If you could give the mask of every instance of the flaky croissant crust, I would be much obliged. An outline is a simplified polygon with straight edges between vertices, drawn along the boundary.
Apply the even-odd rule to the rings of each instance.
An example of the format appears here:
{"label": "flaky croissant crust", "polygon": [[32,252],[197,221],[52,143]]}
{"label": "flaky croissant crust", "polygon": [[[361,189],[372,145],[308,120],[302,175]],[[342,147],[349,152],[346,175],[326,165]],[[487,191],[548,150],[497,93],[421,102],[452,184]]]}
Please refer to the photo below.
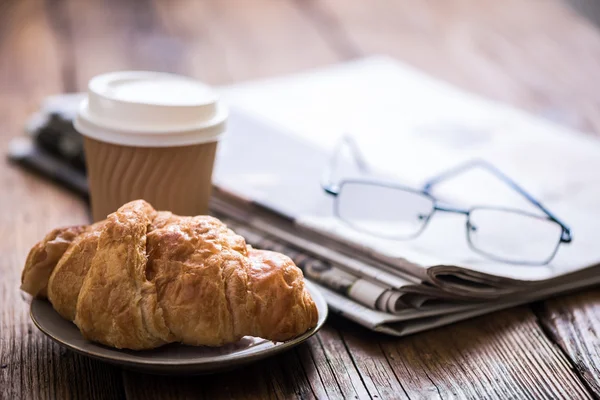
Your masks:
{"label": "flaky croissant crust", "polygon": [[253,249],[219,220],[209,216],[181,217],[168,212],[158,212],[142,199],[125,204],[105,220],[92,225],[55,229],[30,250],[22,275],[22,289],[35,296],[47,297],[59,314],[77,325],[85,338],[113,347],[141,350],[155,348],[168,343],[177,342],[192,345],[218,346],[237,341],[247,335],[283,342],[305,332],[317,324],[318,314],[316,306],[304,285],[302,273],[289,258],[279,253]]}

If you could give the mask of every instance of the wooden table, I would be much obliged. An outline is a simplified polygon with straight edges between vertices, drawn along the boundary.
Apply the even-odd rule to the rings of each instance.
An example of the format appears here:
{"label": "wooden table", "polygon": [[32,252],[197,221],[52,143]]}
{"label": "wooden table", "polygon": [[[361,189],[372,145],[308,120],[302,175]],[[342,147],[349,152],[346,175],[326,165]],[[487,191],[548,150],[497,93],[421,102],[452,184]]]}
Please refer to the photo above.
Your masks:
{"label": "wooden table", "polygon": [[[21,134],[25,119],[43,97],[58,92],[82,90],[91,76],[108,70],[147,69],[186,73],[216,85],[292,72],[376,53],[387,53],[461,87],[594,134],[600,134],[600,33],[558,0],[279,0],[161,1],[4,0],[0,2],[0,152],[5,155],[10,138]],[[501,312],[401,339],[374,334],[333,315],[322,331],[308,343],[279,356],[238,371],[212,376],[179,378],[150,376],[121,370],[62,349],[39,333],[28,317],[29,298],[19,291],[20,272],[29,247],[55,226],[82,223],[88,219],[85,206],[70,194],[6,163],[0,169],[0,398],[33,398],[243,398],[583,398],[600,396],[600,290],[595,289]]]}

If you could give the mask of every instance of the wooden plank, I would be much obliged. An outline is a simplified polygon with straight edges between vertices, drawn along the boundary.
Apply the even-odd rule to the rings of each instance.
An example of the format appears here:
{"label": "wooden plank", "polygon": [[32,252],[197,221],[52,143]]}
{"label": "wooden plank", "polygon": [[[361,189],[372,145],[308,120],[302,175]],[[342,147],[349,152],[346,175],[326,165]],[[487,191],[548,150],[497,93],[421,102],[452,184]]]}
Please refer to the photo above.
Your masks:
{"label": "wooden plank", "polygon": [[219,398],[238,399],[254,399],[323,398],[314,393],[301,364],[298,353],[306,350],[306,346],[302,346],[299,350],[292,350],[281,355],[251,365],[240,369],[209,376],[179,377],[153,377],[150,383],[147,375],[133,372],[125,372],[123,376],[128,399],[175,399],[192,398],[215,399]]}
{"label": "wooden plank", "polygon": [[199,2],[191,0],[164,1],[140,0],[133,2],[110,0],[104,2],[68,0],[67,9],[73,35],[74,61],[76,65],[76,87],[84,89],[91,76],[108,71],[127,69],[144,69],[184,73],[212,84],[228,83],[233,81],[301,70],[308,67],[330,63],[338,59],[300,12],[288,2],[272,2],[265,0],[246,1],[238,0]]}
{"label": "wooden plank", "polygon": [[310,371],[314,371],[314,375],[318,375],[319,380],[322,384],[323,392],[331,399],[367,398],[371,397],[371,393],[365,386],[361,375],[354,364],[350,355],[351,349],[347,349],[346,345],[342,339],[339,331],[328,324],[318,333],[317,340],[313,341],[310,351],[312,360],[312,365],[309,361],[305,366],[305,370]]}
{"label": "wooden plank", "polygon": [[118,70],[156,70],[168,72],[176,72],[180,70],[179,63],[183,56],[184,47],[178,39],[165,34],[156,16],[152,0],[140,0],[123,2],[118,0],[88,1],[67,0],[61,4],[68,18],[69,30],[72,34],[71,42],[67,44],[73,53],[74,70],[76,77],[74,81],[76,89],[81,90],[85,89],[90,78],[98,74]]}
{"label": "wooden plank", "polygon": [[215,399],[219,398],[236,399],[272,399],[295,398],[316,398],[304,376],[297,355],[293,350],[278,357],[255,363],[241,370],[235,370],[214,375],[182,377],[155,376],[150,379],[147,375],[128,371],[123,374],[125,388],[128,399],[184,399],[188,398]]}
{"label": "wooden plank", "polygon": [[[363,379],[372,379],[380,391],[387,390],[394,391],[381,393],[382,398],[463,398],[505,399],[510,398],[551,398],[556,399],[591,398],[585,387],[577,377],[568,361],[546,336],[537,322],[534,314],[526,307],[520,307],[448,326],[401,339],[374,335],[365,329],[354,326],[345,321],[336,322],[351,353]],[[384,362],[389,363],[399,384],[389,375]]]}
{"label": "wooden plank", "polygon": [[[363,381],[369,392],[371,398],[392,399],[409,399],[408,395],[404,389],[402,384],[398,379],[380,344],[380,340],[386,337],[382,335],[377,335],[337,315],[333,315],[329,319],[328,323],[332,324],[341,334],[341,338],[351,354],[352,361],[358,370]],[[421,392],[421,397],[426,398],[426,394],[430,392],[427,386],[423,386]]]}
{"label": "wooden plank", "polygon": [[590,390],[594,393],[596,397],[600,397],[600,289],[593,289],[581,293],[549,300],[539,304],[535,308],[539,319],[546,331],[572,361],[579,376],[583,379]]}
{"label": "wooden plank", "polygon": [[183,72],[215,84],[221,84],[294,72],[340,60],[339,56],[323,39],[316,28],[291,1],[248,0],[226,0],[201,2],[193,0],[177,0],[173,2],[166,2],[155,0],[157,17],[166,31],[184,45],[186,49],[182,60]]}
{"label": "wooden plank", "polygon": [[196,398],[269,399],[312,398],[347,399],[351,398],[366,399],[371,397],[363,383],[359,372],[354,365],[344,344],[336,330],[326,326],[318,335],[296,349],[241,369],[212,376],[179,378],[169,377],[153,377],[150,381],[146,375],[134,372],[124,372],[124,383],[127,397],[133,399],[163,399]]}
{"label": "wooden plank", "polygon": [[[0,170],[0,185],[3,189],[0,198],[0,206],[3,211],[0,215],[0,251],[2,258],[0,265],[0,375],[0,399],[29,398],[114,398],[122,395],[122,384],[119,371],[106,365],[61,349],[35,328],[29,318],[29,297],[19,290],[21,270],[29,248],[51,229],[61,225],[78,224],[87,220],[85,206],[69,194],[15,167],[5,165]],[[37,0],[2,1],[0,8],[0,88],[0,154],[6,154],[10,138],[22,134],[25,119],[43,97],[62,90],[60,57],[55,36],[46,17],[44,2]]]}
{"label": "wooden plank", "polygon": [[[344,46],[336,47],[349,49],[347,55],[389,54],[443,80],[493,99],[509,103],[554,120],[592,132],[600,132],[600,93],[596,78],[600,65],[600,34],[588,21],[576,14],[560,0],[509,0],[505,1],[485,0],[448,0],[444,1],[374,0],[366,4],[360,0],[317,0],[309,2],[301,2],[327,39],[343,37]],[[341,39],[330,39],[335,45]]]}

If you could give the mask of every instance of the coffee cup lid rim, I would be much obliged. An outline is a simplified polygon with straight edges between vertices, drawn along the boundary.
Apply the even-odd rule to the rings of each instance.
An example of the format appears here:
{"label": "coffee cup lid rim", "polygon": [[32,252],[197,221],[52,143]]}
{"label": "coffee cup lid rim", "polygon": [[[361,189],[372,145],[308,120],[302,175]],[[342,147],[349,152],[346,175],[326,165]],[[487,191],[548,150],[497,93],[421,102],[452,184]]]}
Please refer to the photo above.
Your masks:
{"label": "coffee cup lid rim", "polygon": [[83,135],[101,141],[130,146],[151,147],[164,147],[190,145],[218,141],[225,129],[227,110],[224,104],[218,101],[216,93],[210,86],[188,77],[165,73],[146,71],[120,71],[100,75],[91,79],[88,86],[88,95],[81,103],[73,125]]}
{"label": "coffee cup lid rim", "polygon": [[[199,81],[187,76],[170,73],[144,70],[128,70],[126,71],[118,71],[105,73],[94,77],[88,82],[88,92],[93,92],[111,100],[122,103],[131,103],[147,105],[170,107],[190,107],[214,104],[217,102],[217,94],[211,87]],[[161,79],[168,79],[174,82],[186,82],[189,86],[203,90],[206,97],[201,99],[198,97],[194,100],[188,99],[188,103],[175,103],[175,104],[141,98],[135,98],[119,96],[114,92],[108,89],[115,83],[123,80],[138,81],[145,81],[149,82],[158,80]]]}
{"label": "coffee cup lid rim", "polygon": [[169,129],[168,131],[152,129],[137,129],[112,127],[99,123],[88,117],[86,109],[88,102],[84,100],[81,105],[77,116],[74,122],[74,128],[84,136],[100,141],[124,146],[145,147],[170,147],[191,145],[219,141],[226,129],[227,111],[222,107],[218,113],[216,118],[208,123],[203,124],[185,129]]}

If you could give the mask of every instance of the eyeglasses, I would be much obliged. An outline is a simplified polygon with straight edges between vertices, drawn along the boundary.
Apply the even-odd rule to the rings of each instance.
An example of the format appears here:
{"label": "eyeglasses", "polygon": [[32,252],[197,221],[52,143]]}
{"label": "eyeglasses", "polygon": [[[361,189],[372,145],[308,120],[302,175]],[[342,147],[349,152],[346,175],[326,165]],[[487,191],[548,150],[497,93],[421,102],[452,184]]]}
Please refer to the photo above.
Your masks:
{"label": "eyeglasses", "polygon": [[[344,136],[338,145],[323,178],[322,187],[326,193],[335,197],[334,212],[339,219],[355,230],[382,238],[404,240],[416,238],[424,231],[432,217],[438,213],[456,213],[466,216],[466,236],[469,247],[474,251],[488,258],[505,263],[525,265],[545,265],[553,259],[561,243],[570,243],[572,239],[571,230],[559,219],[519,185],[492,165],[484,161],[476,160],[459,165],[432,178],[419,190],[396,184],[373,179],[343,179],[334,184],[333,175],[344,147],[348,148],[355,164],[363,172],[368,172],[368,166],[354,140],[349,136]],[[431,194],[432,189],[441,182],[475,168],[482,168],[490,172],[540,210],[544,216],[517,209],[481,206],[464,209],[443,203]]]}

